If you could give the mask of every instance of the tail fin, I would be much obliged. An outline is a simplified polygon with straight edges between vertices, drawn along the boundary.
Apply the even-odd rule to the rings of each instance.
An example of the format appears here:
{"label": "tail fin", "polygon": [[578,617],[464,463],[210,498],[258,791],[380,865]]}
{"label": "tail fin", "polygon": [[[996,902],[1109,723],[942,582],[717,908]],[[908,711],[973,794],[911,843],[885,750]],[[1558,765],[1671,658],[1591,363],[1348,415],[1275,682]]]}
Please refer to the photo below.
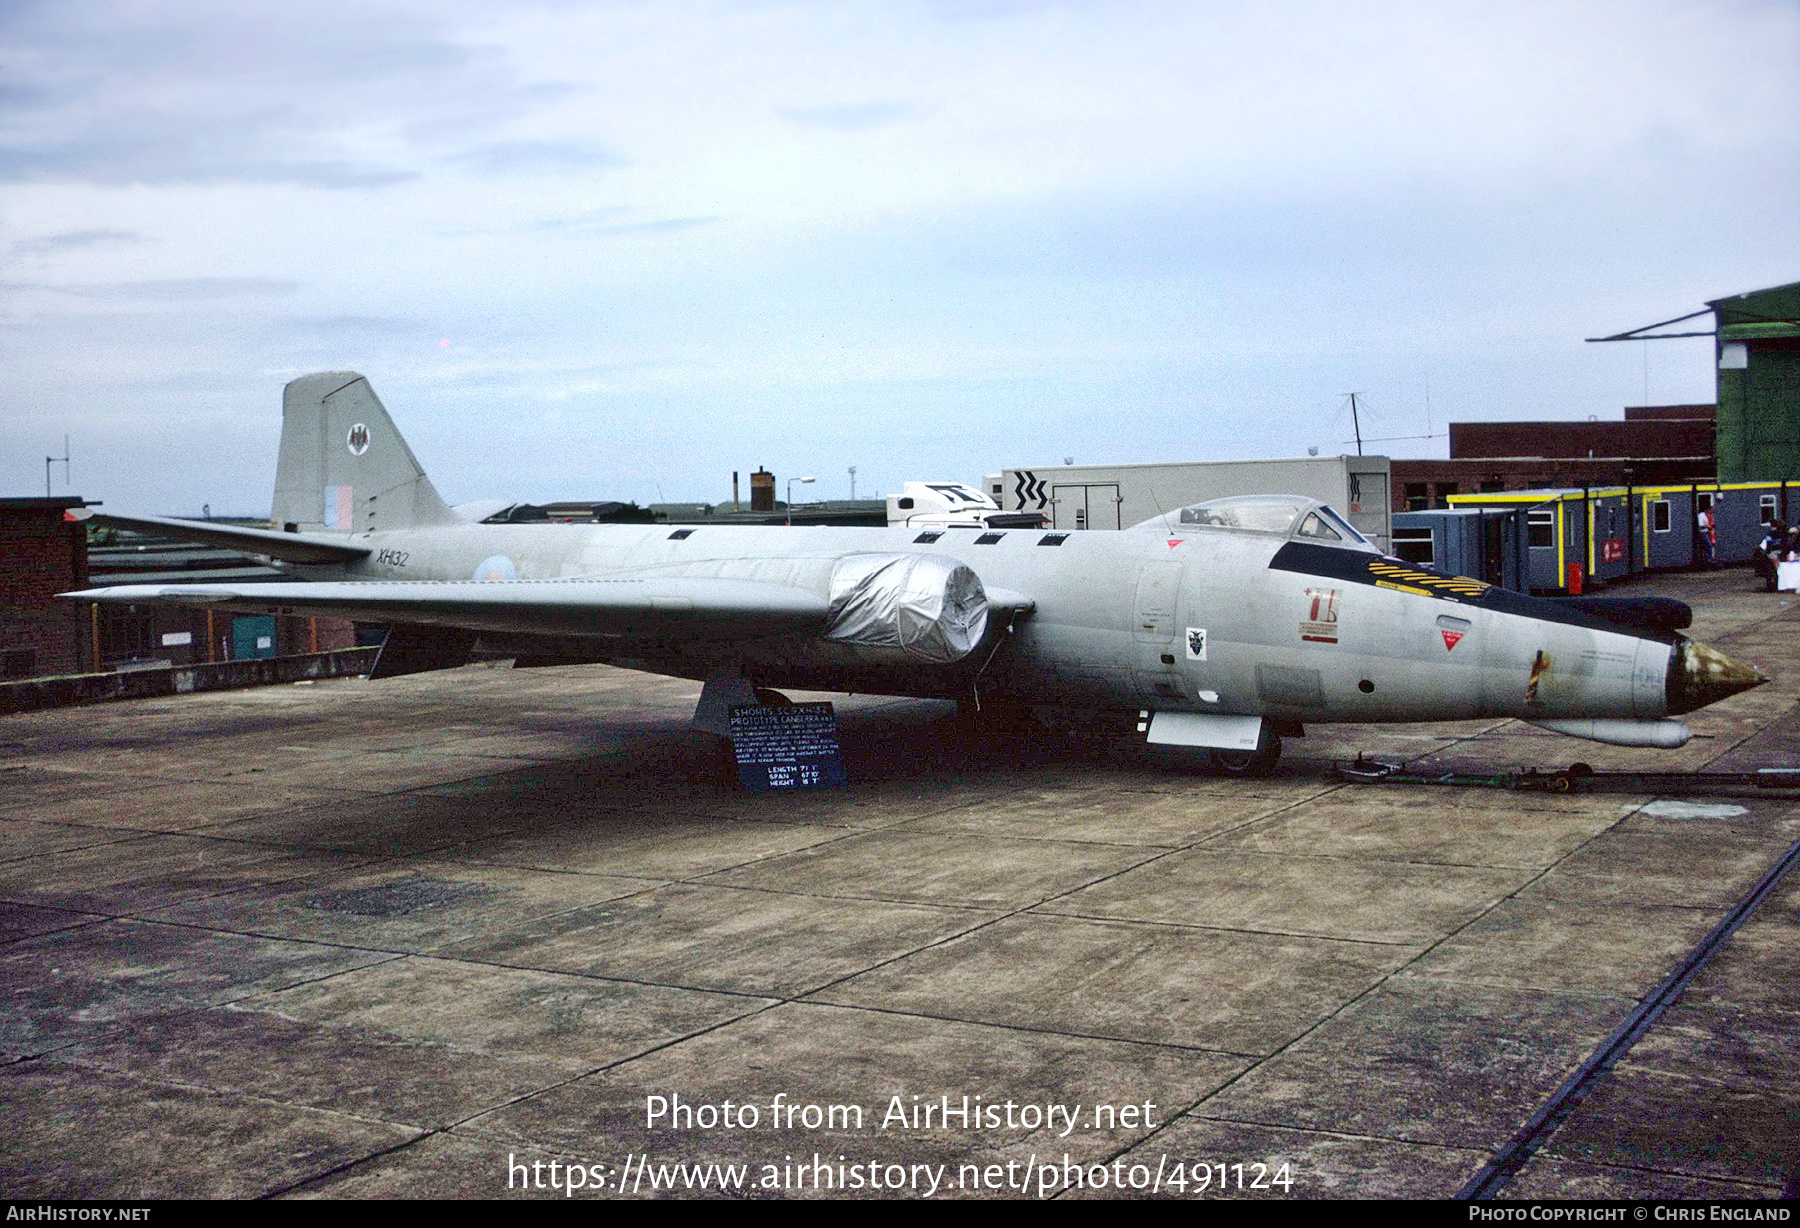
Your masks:
{"label": "tail fin", "polygon": [[272,517],[275,528],[291,531],[364,532],[456,523],[366,380],[354,371],[311,374],[289,383],[284,390],[283,425]]}

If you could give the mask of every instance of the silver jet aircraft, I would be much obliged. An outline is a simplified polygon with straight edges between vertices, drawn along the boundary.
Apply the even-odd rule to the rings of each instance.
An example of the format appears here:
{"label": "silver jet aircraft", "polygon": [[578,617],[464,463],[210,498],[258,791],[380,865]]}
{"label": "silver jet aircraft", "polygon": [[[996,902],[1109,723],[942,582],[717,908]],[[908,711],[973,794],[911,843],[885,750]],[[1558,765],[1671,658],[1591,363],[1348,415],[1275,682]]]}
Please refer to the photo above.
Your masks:
{"label": "silver jet aircraft", "polygon": [[308,375],[287,385],[271,531],[104,513],[97,521],[253,551],[274,560],[297,579],[269,583],[120,586],[65,594],[83,601],[204,605],[234,611],[344,617],[391,626],[372,677],[463,665],[475,651],[514,656],[518,667],[594,661],[705,681],[694,723],[727,736],[732,705],[782,701],[772,687],[952,698],[970,707],[1057,710],[1089,726],[1112,716],[1158,743],[1200,747],[1226,775],[1265,774],[1303,722],[1404,722],[1511,716],[1575,736],[1628,745],[1681,746],[1689,732],[1677,716],[1764,682],[1761,675],[1680,634],[1691,620],[1686,605],[1665,599],[1538,599],[1384,556],[1329,506],[1293,495],[1247,496],[1187,506],[1123,532],[1055,532],[1038,529],[481,524],[491,507],[450,508],[440,498],[365,379],[346,372]]}

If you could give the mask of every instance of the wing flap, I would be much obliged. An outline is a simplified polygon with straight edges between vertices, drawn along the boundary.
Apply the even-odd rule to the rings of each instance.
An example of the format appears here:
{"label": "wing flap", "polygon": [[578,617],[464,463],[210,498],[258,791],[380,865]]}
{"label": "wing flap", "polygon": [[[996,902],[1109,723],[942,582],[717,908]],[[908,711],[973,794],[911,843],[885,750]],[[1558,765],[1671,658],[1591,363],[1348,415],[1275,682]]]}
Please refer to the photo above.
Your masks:
{"label": "wing flap", "polygon": [[658,578],[616,580],[313,582],[275,582],[232,585],[125,585],[60,594],[67,599],[113,603],[206,606],[246,612],[340,617],[369,622],[398,622],[486,631],[634,638],[673,635],[736,639],[823,632],[829,611],[826,598],[805,589],[743,580]]}

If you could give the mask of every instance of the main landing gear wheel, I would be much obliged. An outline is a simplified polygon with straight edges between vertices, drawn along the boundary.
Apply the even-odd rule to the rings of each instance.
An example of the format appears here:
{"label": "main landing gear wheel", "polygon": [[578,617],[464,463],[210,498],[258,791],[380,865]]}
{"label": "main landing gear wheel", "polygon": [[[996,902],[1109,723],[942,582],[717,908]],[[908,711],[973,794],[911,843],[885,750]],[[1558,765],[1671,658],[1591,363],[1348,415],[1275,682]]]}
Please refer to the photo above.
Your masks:
{"label": "main landing gear wheel", "polygon": [[1265,724],[1256,749],[1249,751],[1214,749],[1209,750],[1210,765],[1217,775],[1234,778],[1260,778],[1269,775],[1275,767],[1280,757],[1282,746],[1280,736],[1268,730]]}

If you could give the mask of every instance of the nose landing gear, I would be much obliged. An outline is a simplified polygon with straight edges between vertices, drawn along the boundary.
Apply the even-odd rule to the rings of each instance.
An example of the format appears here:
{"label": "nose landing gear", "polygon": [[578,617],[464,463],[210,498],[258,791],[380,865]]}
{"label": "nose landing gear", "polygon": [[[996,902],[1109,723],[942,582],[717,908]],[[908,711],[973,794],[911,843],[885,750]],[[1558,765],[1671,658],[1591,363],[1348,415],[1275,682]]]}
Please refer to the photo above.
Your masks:
{"label": "nose landing gear", "polygon": [[1281,737],[1272,731],[1265,722],[1255,749],[1247,751],[1215,749],[1209,749],[1209,761],[1213,771],[1220,776],[1235,778],[1261,778],[1270,774],[1279,760],[1282,748]]}

